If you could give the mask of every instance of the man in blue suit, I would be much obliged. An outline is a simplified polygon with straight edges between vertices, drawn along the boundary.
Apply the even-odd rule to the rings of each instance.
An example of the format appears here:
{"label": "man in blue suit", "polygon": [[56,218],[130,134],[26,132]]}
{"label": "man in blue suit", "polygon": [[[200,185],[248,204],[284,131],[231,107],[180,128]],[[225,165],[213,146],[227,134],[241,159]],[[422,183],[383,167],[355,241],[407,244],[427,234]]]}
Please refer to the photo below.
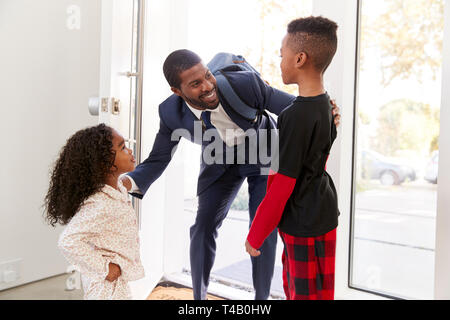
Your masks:
{"label": "man in blue suit", "polygon": [[[152,183],[159,178],[169,163],[180,139],[175,132],[181,129],[185,137],[193,142],[202,144],[201,167],[197,185],[198,209],[195,223],[190,229],[190,258],[194,299],[205,299],[211,271],[215,257],[217,232],[227,214],[234,199],[245,179],[248,181],[250,225],[260,203],[265,196],[267,176],[262,169],[270,167],[270,163],[262,163],[258,157],[256,163],[251,153],[258,150],[247,137],[249,131],[257,132],[276,128],[276,122],[264,111],[267,110],[278,115],[285,108],[291,104],[295,97],[271,87],[252,71],[225,70],[222,72],[235,92],[247,106],[256,110],[256,116],[252,119],[247,118],[225,99],[215,78],[197,55],[189,50],[178,50],[173,52],[166,58],[163,68],[164,74],[174,94],[159,105],[160,126],[150,155],[130,173],[122,179],[123,183],[134,196],[142,198]],[[268,298],[274,269],[277,235],[275,230],[267,239],[261,249],[261,256],[252,259],[252,270],[255,299],[262,300]],[[199,137],[199,127],[201,133],[208,130],[216,133],[214,141]],[[211,153],[211,144],[219,142],[223,148],[214,148]],[[214,161],[209,161],[205,153],[208,149]],[[270,149],[270,137],[263,147]],[[237,149],[244,150],[241,154]]]}

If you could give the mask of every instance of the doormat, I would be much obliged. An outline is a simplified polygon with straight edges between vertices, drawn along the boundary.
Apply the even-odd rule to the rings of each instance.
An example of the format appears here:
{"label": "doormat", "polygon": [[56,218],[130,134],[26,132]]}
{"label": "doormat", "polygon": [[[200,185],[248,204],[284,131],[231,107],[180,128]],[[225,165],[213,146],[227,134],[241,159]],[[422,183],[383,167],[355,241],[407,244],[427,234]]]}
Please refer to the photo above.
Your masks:
{"label": "doormat", "polygon": [[[193,293],[192,288],[187,287],[171,282],[160,282],[152,292],[147,298],[147,300],[193,300]],[[207,300],[225,300],[224,298],[212,295],[207,295]]]}
{"label": "doormat", "polygon": [[[212,276],[216,275],[221,277],[233,280],[246,284],[250,287],[253,287],[252,272],[252,267],[250,259],[245,259],[230,265],[218,270],[212,271]],[[274,272],[271,284],[271,293],[278,298],[278,296],[284,298],[284,293],[282,275],[282,266],[274,266]]]}

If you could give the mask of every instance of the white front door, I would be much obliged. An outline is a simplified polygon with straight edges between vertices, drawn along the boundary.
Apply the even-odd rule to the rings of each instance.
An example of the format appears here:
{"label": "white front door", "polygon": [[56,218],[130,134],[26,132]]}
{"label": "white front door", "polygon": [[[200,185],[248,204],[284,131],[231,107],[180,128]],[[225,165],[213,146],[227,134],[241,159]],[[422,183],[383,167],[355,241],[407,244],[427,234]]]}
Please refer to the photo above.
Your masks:
{"label": "white front door", "polygon": [[[138,73],[136,61],[139,56],[137,33],[140,26],[138,22],[140,6],[141,0],[102,0],[101,43],[99,105],[100,103],[99,123],[105,123],[119,131],[126,139],[134,140],[133,124],[132,123],[135,119],[136,103],[136,82],[142,79]],[[130,141],[130,148],[131,144],[135,141]]]}
{"label": "white front door", "polygon": [[[90,102],[98,102],[99,123],[105,123],[120,132],[128,143],[128,147],[132,149],[138,162],[143,160],[140,154],[142,96],[144,43],[144,24],[145,0],[103,0],[102,4],[100,74],[100,80],[99,97]],[[145,263],[147,259],[142,259],[147,277],[139,281],[130,283],[134,299],[146,299],[163,274],[162,268],[157,264],[151,263]],[[142,240],[147,238],[145,234],[146,230],[142,228],[142,221],[140,212],[141,204],[140,200],[133,198],[133,205],[139,218],[141,245],[141,255],[147,246]],[[151,255],[151,260],[162,261],[163,241],[152,243],[152,252],[146,252],[145,256]],[[162,212],[157,213],[162,216]]]}
{"label": "white front door", "polygon": [[[158,105],[172,93],[163,76],[162,65],[168,54],[172,51],[186,46],[187,38],[186,30],[187,20],[186,10],[190,0],[166,0],[162,1],[130,0],[102,0],[102,23],[100,69],[100,86],[98,100],[99,122],[108,124],[120,132],[128,142],[138,162],[145,160],[150,151],[159,127]],[[163,175],[152,184],[142,201],[134,198],[133,203],[139,217],[140,233],[141,258],[145,271],[146,278],[130,283],[133,299],[146,299],[156,285],[168,274],[183,268],[178,255],[173,253],[173,247],[177,242],[178,230],[174,230],[173,218],[182,213],[183,200],[177,163],[171,163]]]}

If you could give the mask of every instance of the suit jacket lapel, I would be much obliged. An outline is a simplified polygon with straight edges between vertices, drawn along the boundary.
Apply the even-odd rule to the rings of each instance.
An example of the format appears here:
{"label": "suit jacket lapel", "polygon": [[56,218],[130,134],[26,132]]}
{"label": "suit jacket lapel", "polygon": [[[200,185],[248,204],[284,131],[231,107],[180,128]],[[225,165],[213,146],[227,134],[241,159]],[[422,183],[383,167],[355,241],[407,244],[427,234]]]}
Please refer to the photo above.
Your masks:
{"label": "suit jacket lapel", "polygon": [[183,99],[182,104],[182,121],[184,128],[185,128],[190,132],[193,137],[194,134],[194,125],[195,121],[200,121],[197,118],[188,107],[185,101]]}

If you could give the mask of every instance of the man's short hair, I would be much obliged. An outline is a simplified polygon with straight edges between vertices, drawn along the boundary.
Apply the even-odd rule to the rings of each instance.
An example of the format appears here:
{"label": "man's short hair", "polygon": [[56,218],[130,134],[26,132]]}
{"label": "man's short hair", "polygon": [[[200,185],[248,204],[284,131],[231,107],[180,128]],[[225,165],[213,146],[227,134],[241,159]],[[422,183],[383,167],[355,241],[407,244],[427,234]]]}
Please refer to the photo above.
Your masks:
{"label": "man's short hair", "polygon": [[181,49],[173,52],[167,57],[163,65],[163,72],[166,79],[170,86],[180,89],[181,81],[179,74],[184,71],[189,69],[201,62],[201,58],[195,53],[189,50],[185,49]]}
{"label": "man's short hair", "polygon": [[287,44],[295,53],[305,52],[312,61],[316,69],[320,72],[324,72],[332,61],[337,49],[337,30],[338,26],[335,22],[321,16],[316,17],[310,16],[312,17],[301,18],[291,21],[288,25],[287,31],[289,35],[289,38]]}

